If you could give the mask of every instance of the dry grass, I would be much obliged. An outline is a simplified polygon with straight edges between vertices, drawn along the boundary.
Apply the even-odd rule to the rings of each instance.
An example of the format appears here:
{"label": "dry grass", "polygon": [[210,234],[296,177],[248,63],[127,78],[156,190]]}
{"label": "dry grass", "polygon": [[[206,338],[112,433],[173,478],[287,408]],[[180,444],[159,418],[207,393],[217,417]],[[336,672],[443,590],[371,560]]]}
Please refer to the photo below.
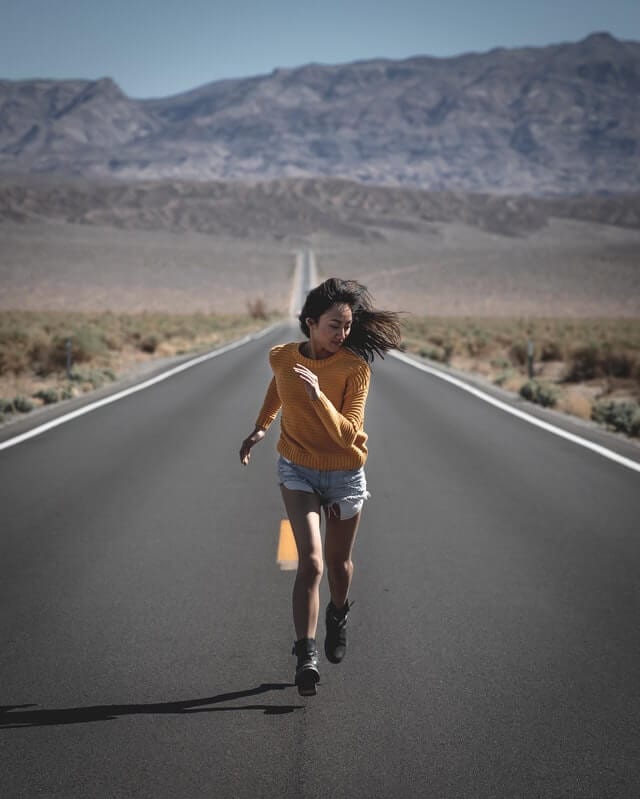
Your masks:
{"label": "dry grass", "polygon": [[[413,315],[406,318],[404,326],[406,343],[426,342],[438,347],[451,346],[454,356],[473,357],[480,355],[506,358],[514,365],[522,366],[526,361],[527,341],[534,341],[537,362],[568,361],[585,347],[593,348],[597,368],[605,373],[623,360],[632,371],[634,362],[640,355],[640,319],[569,319],[543,318],[423,317]],[[609,360],[614,366],[607,367]]]}
{"label": "dry grass", "polygon": [[[593,319],[589,320],[540,318],[420,317],[405,316],[403,345],[406,350],[484,378],[517,393],[528,383],[528,341],[534,342],[534,375],[539,397],[557,396],[556,408],[588,420],[604,401],[637,405],[640,399],[640,320],[618,319]],[[13,311],[0,312],[0,414],[9,419],[18,407],[37,406],[79,395],[125,375],[139,371],[158,359],[208,349],[256,329],[276,317],[266,313],[262,300],[251,302],[251,313],[242,315],[73,313]],[[71,342],[72,372],[67,373],[67,341]]]}
{"label": "dry grass", "polygon": [[[137,372],[159,359],[210,349],[260,328],[277,317],[266,313],[260,305],[261,315],[227,315],[146,313],[142,314],[104,314],[14,311],[0,312],[0,416],[8,417],[18,397],[29,400],[35,407],[79,395],[123,376]],[[67,370],[67,342],[71,344],[71,369]]]}
{"label": "dry grass", "polygon": [[594,418],[594,408],[604,401],[636,405],[640,404],[640,320],[632,319],[464,318],[422,317],[410,316],[405,319],[404,347],[409,351],[464,371],[477,374],[510,391],[524,392],[530,397],[528,343],[532,342],[534,350],[532,367],[535,386],[540,388],[537,401],[550,400],[559,410],[587,419]]}
{"label": "dry grass", "polygon": [[576,416],[585,420],[590,420],[593,406],[593,399],[583,390],[569,387],[558,405],[559,409],[571,415]]}

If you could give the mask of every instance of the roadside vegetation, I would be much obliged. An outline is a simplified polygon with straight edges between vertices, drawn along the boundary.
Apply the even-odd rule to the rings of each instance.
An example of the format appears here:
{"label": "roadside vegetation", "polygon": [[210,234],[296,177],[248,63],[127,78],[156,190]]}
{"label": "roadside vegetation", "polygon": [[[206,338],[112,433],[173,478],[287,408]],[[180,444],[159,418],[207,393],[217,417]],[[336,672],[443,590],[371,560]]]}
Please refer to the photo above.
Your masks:
{"label": "roadside vegetation", "polygon": [[[404,323],[403,349],[424,358],[481,377],[536,404],[588,419],[631,437],[640,438],[640,319],[557,319],[430,317],[407,316]],[[279,317],[269,312],[260,298],[248,303],[246,315],[226,315],[150,313],[131,314],[0,311],[0,423],[43,406],[78,396],[121,378],[144,371],[160,359],[206,351],[273,322]]]}
{"label": "roadside vegetation", "polygon": [[155,361],[208,350],[263,327],[278,318],[268,312],[263,301],[258,299],[248,304],[247,314],[227,315],[149,313],[133,314],[0,311],[0,423],[43,406],[84,394],[122,377],[142,371]]}
{"label": "roadside vegetation", "polygon": [[632,437],[640,437],[640,319],[591,319],[425,318],[413,316],[406,319],[404,329],[404,349],[428,359],[467,372],[475,373],[505,389],[519,394],[525,400],[591,420]]}

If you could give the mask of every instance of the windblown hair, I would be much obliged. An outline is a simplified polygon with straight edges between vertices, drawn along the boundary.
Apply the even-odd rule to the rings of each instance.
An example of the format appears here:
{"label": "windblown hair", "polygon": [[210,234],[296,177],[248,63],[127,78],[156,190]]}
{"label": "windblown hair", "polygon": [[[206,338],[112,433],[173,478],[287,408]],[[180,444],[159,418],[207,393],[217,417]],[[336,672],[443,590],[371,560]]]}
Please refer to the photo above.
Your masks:
{"label": "windblown hair", "polygon": [[310,337],[310,332],[306,320],[310,318],[317,322],[318,318],[335,304],[344,304],[350,307],[353,317],[351,330],[343,345],[370,363],[374,361],[375,353],[383,358],[386,352],[399,347],[401,340],[399,313],[375,309],[370,294],[365,286],[353,280],[342,280],[338,278],[330,278],[309,292],[299,317],[300,327],[305,336]]}

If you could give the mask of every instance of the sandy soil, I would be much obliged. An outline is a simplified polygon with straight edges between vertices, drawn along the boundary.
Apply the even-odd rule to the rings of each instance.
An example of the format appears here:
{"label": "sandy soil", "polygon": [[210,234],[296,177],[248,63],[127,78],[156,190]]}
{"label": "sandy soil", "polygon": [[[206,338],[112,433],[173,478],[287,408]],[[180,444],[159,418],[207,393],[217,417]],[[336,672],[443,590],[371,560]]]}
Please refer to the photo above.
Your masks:
{"label": "sandy soil", "polygon": [[0,309],[111,311],[136,312],[145,310],[174,312],[245,313],[248,303],[261,297],[271,310],[286,310],[295,263],[296,248],[292,243],[252,242],[191,232],[139,231],[85,225],[43,222],[20,224],[5,222],[0,227]]}
{"label": "sandy soil", "polygon": [[296,251],[307,243],[315,249],[320,274],[357,278],[368,285],[378,304],[422,315],[533,316],[640,316],[640,231],[570,220],[553,219],[540,230],[517,237],[494,234],[457,223],[426,223],[420,232],[385,229],[365,240],[322,233],[301,237],[246,239],[191,232],[145,231],[53,222],[12,223],[4,221],[0,226],[0,309],[128,311],[155,310],[183,312],[245,312],[248,302],[262,296],[270,310],[286,312]]}
{"label": "sandy soil", "polygon": [[403,232],[385,232],[386,241],[353,244],[319,236],[312,239],[321,273],[348,275],[367,284],[378,304],[420,315],[455,316],[515,316],[640,317],[640,232],[602,225],[553,218],[545,228],[523,237],[506,237],[457,224],[434,224],[421,235]]}

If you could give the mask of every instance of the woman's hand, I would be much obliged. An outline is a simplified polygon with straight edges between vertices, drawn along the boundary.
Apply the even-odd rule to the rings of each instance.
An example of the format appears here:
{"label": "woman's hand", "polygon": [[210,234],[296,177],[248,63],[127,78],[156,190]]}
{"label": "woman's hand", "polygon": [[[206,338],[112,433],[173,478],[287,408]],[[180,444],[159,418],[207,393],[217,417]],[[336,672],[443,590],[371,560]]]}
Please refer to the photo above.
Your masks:
{"label": "woman's hand", "polygon": [[313,400],[317,400],[320,396],[320,392],[318,378],[314,373],[302,364],[296,364],[292,370],[304,381],[304,386],[309,397]]}
{"label": "woman's hand", "polygon": [[248,465],[250,458],[250,452],[253,446],[263,439],[265,435],[265,430],[261,428],[255,428],[252,434],[243,441],[239,452],[242,465]]}

